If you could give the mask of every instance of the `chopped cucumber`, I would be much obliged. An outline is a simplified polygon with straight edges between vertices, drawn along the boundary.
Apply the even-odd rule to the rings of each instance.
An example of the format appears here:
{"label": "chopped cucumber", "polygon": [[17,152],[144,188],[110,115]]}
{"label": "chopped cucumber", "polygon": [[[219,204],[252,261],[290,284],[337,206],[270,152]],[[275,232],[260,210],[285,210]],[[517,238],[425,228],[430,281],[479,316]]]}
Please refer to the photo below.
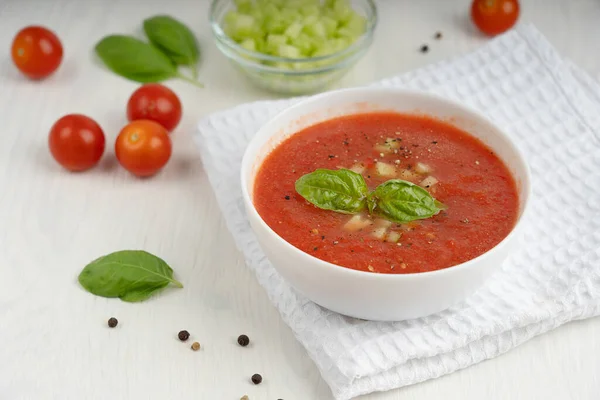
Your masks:
{"label": "chopped cucumber", "polygon": [[300,22],[295,22],[290,25],[287,28],[284,33],[288,38],[292,39],[296,39],[300,34],[302,32],[303,26]]}
{"label": "chopped cucumber", "polygon": [[244,39],[240,44],[241,46],[247,50],[252,51],[257,51],[257,47],[256,42],[254,39],[250,38],[246,39]]}
{"label": "chopped cucumber", "polygon": [[279,46],[277,54],[278,56],[286,58],[301,58],[301,54],[300,50],[296,47],[290,45],[284,44],[283,44]]}
{"label": "chopped cucumber", "polygon": [[[235,9],[225,15],[222,22],[224,31],[227,35],[246,49],[276,56],[294,59],[329,55],[344,50],[365,33],[367,26],[366,18],[353,10],[349,0],[234,0]],[[287,64],[288,69],[301,69],[322,66],[320,62],[291,67]]]}
{"label": "chopped cucumber", "polygon": [[322,21],[319,20],[315,22],[315,23],[307,25],[304,26],[304,30],[309,36],[317,38],[326,38],[327,34],[325,27],[325,26]]}

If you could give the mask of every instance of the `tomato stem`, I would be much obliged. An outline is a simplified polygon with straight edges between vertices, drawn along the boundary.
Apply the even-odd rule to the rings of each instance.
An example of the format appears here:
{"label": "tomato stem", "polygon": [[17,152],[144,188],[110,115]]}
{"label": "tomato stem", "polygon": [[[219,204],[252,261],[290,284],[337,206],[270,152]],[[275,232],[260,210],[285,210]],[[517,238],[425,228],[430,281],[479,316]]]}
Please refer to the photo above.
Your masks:
{"label": "tomato stem", "polygon": [[200,88],[204,88],[204,85],[200,82],[195,79],[190,78],[178,72],[176,76],[180,79],[181,79],[196,86]]}

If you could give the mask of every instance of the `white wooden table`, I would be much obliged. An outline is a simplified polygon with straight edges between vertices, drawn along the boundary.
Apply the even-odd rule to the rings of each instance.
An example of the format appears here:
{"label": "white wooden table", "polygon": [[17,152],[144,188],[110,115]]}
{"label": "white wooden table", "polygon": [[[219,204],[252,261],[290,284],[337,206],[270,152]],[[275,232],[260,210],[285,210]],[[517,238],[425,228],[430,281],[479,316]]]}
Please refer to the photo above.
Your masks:
{"label": "white wooden table", "polygon": [[[331,399],[329,388],[242,261],[223,222],[191,138],[197,120],[208,113],[248,101],[277,97],[251,87],[224,59],[213,44],[207,20],[208,0],[123,0],[1,0],[0,11],[0,123],[0,399],[178,399],[238,399],[246,393],[252,399]],[[143,17],[168,12],[193,26],[201,42],[203,54],[200,76],[207,86],[204,90],[176,81],[167,83],[182,97],[185,116],[174,137],[174,156],[163,173],[149,180],[136,180],[116,165],[111,146],[125,119],[125,103],[136,85],[105,71],[92,56],[93,45],[104,34],[139,32]],[[451,399],[566,399],[589,400],[600,398],[600,319],[570,324],[533,340],[503,356],[436,380],[395,391],[363,397],[370,400]],[[486,41],[468,23],[469,1],[381,1],[379,29],[372,50],[338,86],[359,85],[476,48]],[[133,304],[91,296],[80,288],[75,278],[83,266],[94,258],[118,249],[144,248],[168,260],[185,286],[184,290],[171,289],[145,303]],[[522,20],[533,22],[565,56],[570,58],[600,80],[600,2],[596,0],[529,0],[522,3]],[[67,174],[51,159],[47,146],[48,129],[63,113],[84,112],[101,123],[107,136],[107,153],[99,167],[83,174]],[[11,40],[20,27],[36,23],[53,28],[64,43],[66,58],[57,74],[44,82],[32,83],[18,75],[8,56]],[[195,353],[175,338],[180,329],[188,329],[204,348]],[[253,345],[243,349],[234,342],[240,333],[249,334]],[[119,318],[119,326],[111,331],[105,324],[110,316]],[[248,379],[258,371],[265,381],[256,387]],[[438,29],[445,35],[441,42],[430,39]],[[417,48],[429,42],[430,52],[422,55]]]}

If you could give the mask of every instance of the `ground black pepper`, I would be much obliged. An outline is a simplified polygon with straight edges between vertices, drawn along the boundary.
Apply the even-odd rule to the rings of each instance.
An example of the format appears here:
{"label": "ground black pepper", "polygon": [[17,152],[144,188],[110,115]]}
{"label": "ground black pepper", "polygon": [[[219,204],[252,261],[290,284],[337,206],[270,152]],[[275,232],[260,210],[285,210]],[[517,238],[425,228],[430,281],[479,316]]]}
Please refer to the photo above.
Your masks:
{"label": "ground black pepper", "polygon": [[437,31],[439,32],[436,32],[434,37],[438,40],[442,38],[442,36],[443,36],[441,32]]}
{"label": "ground black pepper", "polygon": [[420,49],[420,52],[425,53],[427,53],[429,49],[428,45],[424,44],[426,45],[422,45]]}
{"label": "ground black pepper", "polygon": [[238,337],[237,341],[240,346],[245,347],[250,343],[249,337],[246,335],[243,334]]}
{"label": "ground black pepper", "polygon": [[117,327],[118,321],[116,318],[112,317],[108,320],[108,326],[111,328]]}
{"label": "ground black pepper", "polygon": [[256,385],[260,384],[262,381],[262,376],[259,374],[255,374],[251,376],[251,381]]}
{"label": "ground black pepper", "polygon": [[190,334],[187,330],[183,330],[178,333],[178,337],[180,341],[186,341],[189,339],[190,335]]}
{"label": "ground black pepper", "polygon": [[285,200],[290,200],[290,196],[288,195],[286,195],[285,198]]}

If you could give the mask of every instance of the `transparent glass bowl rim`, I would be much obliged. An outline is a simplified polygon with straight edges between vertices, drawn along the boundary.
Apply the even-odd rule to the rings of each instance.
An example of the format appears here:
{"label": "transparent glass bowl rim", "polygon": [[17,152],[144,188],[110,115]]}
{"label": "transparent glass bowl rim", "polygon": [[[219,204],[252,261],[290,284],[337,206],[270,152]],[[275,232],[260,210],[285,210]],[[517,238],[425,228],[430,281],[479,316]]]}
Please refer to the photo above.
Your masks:
{"label": "transparent glass bowl rim", "polygon": [[255,62],[253,62],[247,59],[238,57],[238,54],[260,61],[265,61],[287,63],[298,65],[320,61],[335,60],[332,64],[321,68],[301,70],[285,70],[286,73],[295,73],[302,74],[318,72],[334,69],[345,62],[347,57],[361,51],[365,45],[369,45],[372,40],[373,35],[378,19],[376,6],[373,0],[363,0],[369,9],[370,14],[367,18],[367,28],[365,32],[349,46],[338,52],[322,56],[306,58],[292,58],[280,57],[245,49],[228,36],[221,27],[220,23],[217,19],[217,6],[228,0],[213,0],[210,7],[210,23],[213,33],[217,40],[226,46],[228,50],[233,50],[233,54],[228,54],[239,62],[253,68],[259,67],[261,70],[277,72],[283,72],[284,70]]}

